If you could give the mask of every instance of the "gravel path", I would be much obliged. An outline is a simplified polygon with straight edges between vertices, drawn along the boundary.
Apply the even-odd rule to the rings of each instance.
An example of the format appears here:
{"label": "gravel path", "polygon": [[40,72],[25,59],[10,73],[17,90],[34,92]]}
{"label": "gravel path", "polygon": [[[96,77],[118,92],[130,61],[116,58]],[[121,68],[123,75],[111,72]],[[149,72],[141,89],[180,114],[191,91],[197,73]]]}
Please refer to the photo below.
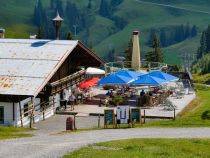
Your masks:
{"label": "gravel path", "polygon": [[133,129],[112,129],[108,130],[88,131],[75,133],[63,134],[55,134],[53,135],[41,133],[36,136],[30,138],[26,138],[6,140],[0,140],[0,157],[19,158],[49,158],[60,157],[69,152],[92,143],[102,142],[106,141],[123,139],[136,138],[210,138],[210,128],[152,128],[137,128]]}

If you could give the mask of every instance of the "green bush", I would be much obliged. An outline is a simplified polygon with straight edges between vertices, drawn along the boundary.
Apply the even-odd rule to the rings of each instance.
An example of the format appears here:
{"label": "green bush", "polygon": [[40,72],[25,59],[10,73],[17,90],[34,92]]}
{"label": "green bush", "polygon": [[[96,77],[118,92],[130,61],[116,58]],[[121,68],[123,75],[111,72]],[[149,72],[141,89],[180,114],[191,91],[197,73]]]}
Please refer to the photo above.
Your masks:
{"label": "green bush", "polygon": [[210,120],[210,111],[208,110],[204,112],[203,112],[201,116],[202,119],[205,120]]}
{"label": "green bush", "polygon": [[114,95],[113,100],[113,101],[116,106],[117,103],[121,104],[123,102],[123,98],[119,95]]}

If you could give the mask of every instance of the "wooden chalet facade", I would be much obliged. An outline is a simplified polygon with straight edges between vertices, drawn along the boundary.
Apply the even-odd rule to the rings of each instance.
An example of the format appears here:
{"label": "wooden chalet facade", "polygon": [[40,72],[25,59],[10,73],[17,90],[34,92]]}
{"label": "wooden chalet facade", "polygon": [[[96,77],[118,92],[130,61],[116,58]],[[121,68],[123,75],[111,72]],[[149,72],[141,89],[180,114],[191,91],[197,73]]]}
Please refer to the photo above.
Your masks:
{"label": "wooden chalet facade", "polygon": [[105,62],[101,59],[79,41],[51,40],[35,40],[27,39],[23,40],[11,39],[0,39],[0,116],[0,124],[6,125],[21,126],[44,119],[51,116],[55,113],[55,109],[60,106],[60,101],[62,98],[62,93],[69,90],[74,85],[84,80],[85,76],[85,69],[88,67],[98,67]]}

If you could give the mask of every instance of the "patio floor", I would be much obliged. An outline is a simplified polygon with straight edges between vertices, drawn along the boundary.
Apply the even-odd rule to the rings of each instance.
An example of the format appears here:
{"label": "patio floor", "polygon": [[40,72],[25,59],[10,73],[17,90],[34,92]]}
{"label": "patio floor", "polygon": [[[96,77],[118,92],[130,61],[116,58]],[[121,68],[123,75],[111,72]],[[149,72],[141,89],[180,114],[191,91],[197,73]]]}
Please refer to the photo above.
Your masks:
{"label": "patio floor", "polygon": [[[99,115],[103,115],[105,109],[114,109],[116,113],[116,108],[112,107],[104,107],[106,106],[99,107],[99,98],[95,97],[97,98],[94,97],[93,101],[88,102],[84,104],[78,105],[76,105],[74,110],[72,112],[69,107],[68,107],[66,111],[63,111],[59,113],[62,114],[66,114],[77,113],[76,117],[77,116],[82,116]],[[166,107],[160,105],[158,106],[147,108],[142,108],[142,117],[145,109],[145,115],[146,117],[163,118],[173,118],[174,116],[174,110],[169,110],[164,108]],[[184,95],[183,98],[178,99],[175,97],[169,97],[169,99],[176,107],[176,115],[182,111],[188,104],[196,98],[195,92],[190,94]],[[100,89],[96,88],[92,91],[94,91],[95,95],[100,94],[100,95],[104,95],[107,91]]]}

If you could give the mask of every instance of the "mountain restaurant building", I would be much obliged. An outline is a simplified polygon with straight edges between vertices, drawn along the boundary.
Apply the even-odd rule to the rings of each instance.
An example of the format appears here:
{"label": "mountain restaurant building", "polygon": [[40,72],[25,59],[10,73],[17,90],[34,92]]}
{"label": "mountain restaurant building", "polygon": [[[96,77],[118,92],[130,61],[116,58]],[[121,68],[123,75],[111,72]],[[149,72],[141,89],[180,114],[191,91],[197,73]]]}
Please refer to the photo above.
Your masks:
{"label": "mountain restaurant building", "polygon": [[69,40],[43,40],[21,39],[0,39],[0,125],[24,126],[32,122],[36,122],[40,120],[43,120],[51,116],[55,113],[55,109],[60,106],[60,101],[63,97],[64,91],[71,89],[72,86],[84,80],[85,74],[85,69],[88,67],[98,67],[105,62],[101,59],[79,41]]}

